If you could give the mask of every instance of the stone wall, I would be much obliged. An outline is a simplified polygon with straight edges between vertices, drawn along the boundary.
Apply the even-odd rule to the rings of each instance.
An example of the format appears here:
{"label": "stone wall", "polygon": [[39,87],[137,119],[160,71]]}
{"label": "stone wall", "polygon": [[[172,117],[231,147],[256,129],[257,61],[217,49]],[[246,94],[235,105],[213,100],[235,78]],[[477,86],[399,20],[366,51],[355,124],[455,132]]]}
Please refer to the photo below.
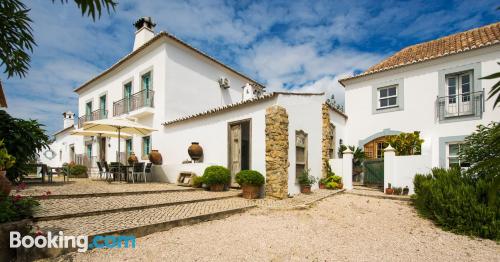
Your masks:
{"label": "stone wall", "polygon": [[327,173],[327,168],[328,162],[331,157],[330,154],[331,146],[332,132],[330,124],[329,106],[325,103],[322,106],[322,177],[326,177]]}
{"label": "stone wall", "polygon": [[265,120],[266,126],[265,130],[266,134],[266,187],[265,185],[266,196],[276,197],[282,199],[288,197],[288,169],[289,165],[288,156],[289,145],[288,130],[288,115],[285,108],[278,106],[274,106],[266,109],[266,116]]}

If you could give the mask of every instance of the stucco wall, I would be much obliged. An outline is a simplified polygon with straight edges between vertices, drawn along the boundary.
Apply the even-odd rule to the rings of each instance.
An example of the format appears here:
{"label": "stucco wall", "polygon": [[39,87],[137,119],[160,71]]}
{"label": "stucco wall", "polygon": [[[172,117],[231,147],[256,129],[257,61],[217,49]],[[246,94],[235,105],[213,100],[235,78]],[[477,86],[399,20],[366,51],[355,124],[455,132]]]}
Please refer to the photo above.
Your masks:
{"label": "stucco wall", "polygon": [[[482,76],[497,72],[500,67],[495,63],[500,60],[500,46],[494,46],[447,57],[402,68],[372,75],[348,82],[345,89],[346,113],[349,117],[346,127],[346,144],[360,146],[362,141],[377,133],[396,131],[406,132],[421,131],[421,136],[425,141],[422,147],[423,153],[431,156],[433,166],[439,166],[440,160],[445,157],[440,154],[439,139],[445,137],[457,137],[467,135],[473,132],[478,124],[484,124],[494,121],[500,121],[500,114],[498,110],[492,111],[493,100],[486,101],[482,119],[440,123],[436,116],[436,100],[439,94],[439,79],[440,71],[458,69],[465,67],[479,67]],[[397,81],[403,82],[404,94],[404,109],[398,111],[374,114],[372,106],[373,100],[373,87]],[[496,80],[481,80],[475,79],[475,90],[485,90],[486,96]]]}
{"label": "stucco wall", "polygon": [[77,145],[79,142],[80,138],[76,136],[69,135],[69,130],[60,134],[56,135],[56,140],[48,146],[51,150],[55,152],[55,157],[51,159],[47,158],[44,153],[49,149],[44,149],[39,153],[40,155],[39,159],[41,163],[47,164],[49,166],[57,167],[62,166],[63,163],[70,163],[70,146],[75,144],[75,154],[80,154],[76,150]]}

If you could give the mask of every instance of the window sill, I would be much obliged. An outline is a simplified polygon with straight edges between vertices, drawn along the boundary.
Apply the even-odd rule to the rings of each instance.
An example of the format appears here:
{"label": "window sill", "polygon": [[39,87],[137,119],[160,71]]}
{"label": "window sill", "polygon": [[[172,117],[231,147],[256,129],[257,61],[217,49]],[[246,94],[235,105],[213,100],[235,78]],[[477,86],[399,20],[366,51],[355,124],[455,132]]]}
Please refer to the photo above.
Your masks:
{"label": "window sill", "polygon": [[397,105],[395,106],[393,106],[381,108],[376,108],[374,112],[372,113],[374,114],[390,112],[399,111],[404,109],[401,106]]}

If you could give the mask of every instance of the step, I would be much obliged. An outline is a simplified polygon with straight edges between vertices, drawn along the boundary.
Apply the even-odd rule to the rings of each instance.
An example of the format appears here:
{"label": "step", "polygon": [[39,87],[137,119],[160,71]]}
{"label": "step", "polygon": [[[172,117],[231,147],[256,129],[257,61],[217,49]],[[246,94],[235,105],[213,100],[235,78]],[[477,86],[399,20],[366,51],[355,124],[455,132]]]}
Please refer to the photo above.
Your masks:
{"label": "step", "polygon": [[[232,214],[243,212],[255,206],[252,202],[238,197],[205,201],[136,210],[133,210],[95,215],[37,222],[36,224],[42,232],[52,232],[57,235],[60,230],[67,236],[72,236],[85,235],[89,236],[89,243],[96,235],[134,235],[136,238],[157,232],[168,230],[174,227],[188,225],[206,221],[224,218]],[[70,248],[66,249],[42,249],[32,248],[28,249],[20,250],[21,257],[28,257],[32,259],[46,257],[53,257],[75,250]]]}
{"label": "step", "polygon": [[168,192],[140,194],[117,195],[105,196],[96,196],[81,198],[53,199],[46,199],[40,200],[40,207],[38,207],[34,215],[34,220],[39,221],[96,215],[108,213],[114,213],[124,211],[159,207],[173,205],[183,204],[234,197],[239,195],[240,191],[233,190],[224,192],[192,191]]}
{"label": "step", "polygon": [[[197,191],[201,191],[204,189],[192,188],[183,188],[179,187],[178,189],[173,189],[151,190],[141,190],[133,191],[111,192],[103,192],[87,193],[65,194],[38,195],[30,195],[37,199],[58,199],[79,198],[97,197],[116,196],[139,195],[144,194],[168,193],[169,192],[182,192]],[[30,194],[20,194],[28,196]]]}
{"label": "step", "polygon": [[353,189],[360,190],[370,191],[383,192],[383,187],[367,186],[353,186]]}

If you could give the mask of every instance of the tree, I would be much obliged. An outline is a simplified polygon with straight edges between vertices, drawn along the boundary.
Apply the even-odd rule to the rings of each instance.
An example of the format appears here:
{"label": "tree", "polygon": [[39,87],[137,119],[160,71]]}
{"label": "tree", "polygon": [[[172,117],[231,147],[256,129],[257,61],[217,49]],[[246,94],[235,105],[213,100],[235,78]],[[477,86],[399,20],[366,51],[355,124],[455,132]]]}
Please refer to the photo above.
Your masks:
{"label": "tree", "polygon": [[[32,33],[32,29],[31,25],[32,21],[29,16],[30,9],[20,0],[0,0],[0,66],[5,65],[5,72],[9,78],[15,75],[21,77],[25,77],[28,71],[30,62],[30,56],[36,43]],[[83,15],[91,16],[94,21],[101,16],[103,7],[107,10],[108,14],[112,10],[114,11],[117,4],[114,0],[73,0],[81,11]],[[61,0],[62,5],[69,0]]]}
{"label": "tree", "polygon": [[28,172],[30,163],[35,162],[38,156],[38,152],[47,147],[48,145],[49,138],[46,134],[42,124],[40,124],[35,120],[24,120],[11,117],[8,113],[3,110],[0,110],[0,136],[0,140],[3,140],[6,151],[15,158],[15,162],[11,167],[7,169],[7,176],[12,181],[17,181]]}
{"label": "tree", "polygon": [[402,133],[398,135],[389,136],[387,139],[387,143],[395,149],[396,155],[400,156],[411,155],[417,155],[421,154],[421,146],[424,140],[420,138],[420,131],[415,131],[412,133]]}
{"label": "tree", "polygon": [[[500,102],[500,80],[494,84],[488,94],[488,100],[492,98],[496,95],[497,96],[493,106],[493,109],[495,109]],[[479,79],[495,79],[500,78],[500,72],[497,72],[481,78]],[[497,62],[498,65],[500,65],[500,62]]]}

